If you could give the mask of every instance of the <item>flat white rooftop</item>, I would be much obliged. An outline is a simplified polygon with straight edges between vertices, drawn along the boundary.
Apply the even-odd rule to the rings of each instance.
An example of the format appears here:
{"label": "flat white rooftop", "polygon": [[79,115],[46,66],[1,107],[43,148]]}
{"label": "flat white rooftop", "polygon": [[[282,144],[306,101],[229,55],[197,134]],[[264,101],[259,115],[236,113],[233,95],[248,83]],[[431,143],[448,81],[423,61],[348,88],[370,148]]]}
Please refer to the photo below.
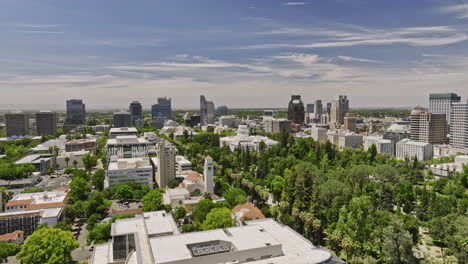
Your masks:
{"label": "flat white rooftop", "polygon": [[118,128],[112,128],[110,129],[110,133],[138,133],[138,130],[136,128],[132,127],[122,127]]}

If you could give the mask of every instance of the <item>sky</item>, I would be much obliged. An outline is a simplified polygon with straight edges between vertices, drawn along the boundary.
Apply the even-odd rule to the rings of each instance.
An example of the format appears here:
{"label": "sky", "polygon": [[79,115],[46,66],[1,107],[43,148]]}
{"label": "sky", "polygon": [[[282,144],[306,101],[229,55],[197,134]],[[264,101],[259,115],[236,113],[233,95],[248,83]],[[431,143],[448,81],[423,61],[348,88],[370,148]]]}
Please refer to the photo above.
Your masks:
{"label": "sky", "polygon": [[468,100],[468,0],[302,0],[295,2],[275,0],[142,0],[136,1],[106,0],[0,0],[0,109],[14,110],[24,108],[65,109],[65,99],[82,98],[89,109],[117,108],[126,109],[132,100],[139,100],[146,109],[161,96],[172,97],[173,108],[196,108],[199,104],[199,95],[203,94],[217,106],[224,105],[231,107],[287,107],[291,94],[300,94],[305,104],[321,98],[325,103],[340,94],[348,95],[351,107],[410,107],[428,104],[428,94],[435,92],[455,92]]}

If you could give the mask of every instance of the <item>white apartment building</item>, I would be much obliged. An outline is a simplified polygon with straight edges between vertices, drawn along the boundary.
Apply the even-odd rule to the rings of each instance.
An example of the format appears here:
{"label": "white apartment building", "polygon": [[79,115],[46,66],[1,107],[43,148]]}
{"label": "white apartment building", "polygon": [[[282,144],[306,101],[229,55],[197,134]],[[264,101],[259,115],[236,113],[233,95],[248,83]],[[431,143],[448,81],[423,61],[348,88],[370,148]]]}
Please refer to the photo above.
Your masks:
{"label": "white apartment building", "polygon": [[340,149],[349,148],[357,148],[363,144],[363,136],[361,135],[349,132],[348,133],[342,134],[339,137],[339,145]]}
{"label": "white apartment building", "polygon": [[310,130],[311,131],[311,135],[314,140],[318,142],[324,143],[328,140],[327,135],[327,131],[329,130],[323,127],[312,126]]}
{"label": "white apartment building", "polygon": [[427,160],[432,158],[433,156],[433,147],[431,144],[427,143],[413,141],[409,139],[404,139],[396,143],[396,158],[400,159],[404,159],[407,157],[411,159],[415,157],[417,157],[419,161],[420,160]]}
{"label": "white apartment building", "polygon": [[463,103],[453,103],[452,107],[450,127],[450,144],[452,148],[452,153],[454,154],[460,152],[468,155],[468,100]]}
{"label": "white apartment building", "polygon": [[109,137],[110,139],[114,139],[118,136],[137,136],[138,134],[138,132],[136,128],[132,127],[122,127],[118,128],[111,128],[109,132]]}
{"label": "white apartment building", "polygon": [[248,221],[242,226],[198,232],[186,233],[181,234],[178,230],[177,226],[171,215],[161,211],[143,213],[133,218],[121,219],[112,224],[111,233],[112,239],[107,243],[96,245],[90,264],[130,263],[135,264],[198,264],[241,263],[272,264],[301,263],[316,264],[320,263],[329,264],[345,263],[331,254],[328,250],[314,245],[289,227],[281,225],[272,219],[265,219]]}
{"label": "white apartment building", "polygon": [[150,160],[147,156],[142,158],[135,158],[119,159],[114,162],[110,162],[107,173],[107,186],[111,186],[119,184],[125,184],[131,182],[135,182],[139,184],[147,184],[150,188],[154,188],[154,182],[153,178],[154,172],[153,166],[150,164]]}
{"label": "white apartment building", "polygon": [[134,135],[132,136],[118,136],[115,138],[107,140],[107,157],[108,161],[116,161],[117,159],[128,158],[133,158],[148,157],[148,144],[150,143],[143,138],[138,138]]}
{"label": "white apartment building", "polygon": [[219,126],[224,127],[235,128],[236,126],[236,120],[237,122],[236,116],[232,115],[228,116],[221,116],[219,119]]}
{"label": "white apartment building", "polygon": [[383,139],[382,137],[372,136],[368,136],[364,137],[364,150],[368,150],[372,145],[375,145],[378,153],[384,153],[388,154],[392,156],[395,156],[395,149],[394,145],[392,141],[388,139]]}

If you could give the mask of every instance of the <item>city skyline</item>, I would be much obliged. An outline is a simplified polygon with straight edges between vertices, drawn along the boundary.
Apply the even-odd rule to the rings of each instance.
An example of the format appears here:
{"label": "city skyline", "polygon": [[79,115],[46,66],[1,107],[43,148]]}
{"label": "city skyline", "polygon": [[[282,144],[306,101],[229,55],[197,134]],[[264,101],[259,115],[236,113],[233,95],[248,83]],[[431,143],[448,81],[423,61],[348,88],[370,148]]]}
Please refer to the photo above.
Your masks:
{"label": "city skyline", "polygon": [[293,2],[283,1],[206,1],[189,2],[176,0],[167,2],[143,1],[138,3],[107,1],[74,3],[58,1],[3,1],[0,5],[0,23],[4,36],[0,49],[2,66],[0,70],[0,109],[26,109],[20,106],[29,106],[35,109],[62,109],[64,100],[71,98],[82,98],[90,109],[124,109],[133,100],[139,100],[146,109],[162,95],[174,98],[173,108],[197,108],[199,94],[205,94],[218,105],[227,105],[234,108],[271,107],[286,107],[290,94],[301,94],[306,104],[318,99],[328,102],[336,95],[345,94],[350,97],[351,107],[411,107],[415,105],[427,106],[427,93],[455,92],[464,98],[468,97],[467,89],[468,51],[467,41],[468,4],[458,1],[422,1],[418,3],[400,0],[389,3],[376,3],[372,1],[328,1],[321,3],[310,1]]}

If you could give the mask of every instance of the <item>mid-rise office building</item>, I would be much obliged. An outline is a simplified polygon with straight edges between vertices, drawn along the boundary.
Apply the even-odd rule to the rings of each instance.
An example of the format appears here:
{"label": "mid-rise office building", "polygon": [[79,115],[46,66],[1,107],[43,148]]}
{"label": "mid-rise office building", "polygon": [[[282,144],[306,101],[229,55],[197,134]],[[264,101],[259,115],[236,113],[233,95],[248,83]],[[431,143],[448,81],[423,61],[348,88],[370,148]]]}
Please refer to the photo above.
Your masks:
{"label": "mid-rise office building", "polygon": [[0,214],[0,235],[14,232],[18,230],[24,231],[24,236],[28,236],[32,234],[37,229],[40,224],[41,214],[41,210],[27,210],[29,211],[6,212]]}
{"label": "mid-rise office building", "polygon": [[424,108],[420,107],[416,107],[411,113],[411,140],[419,142],[434,144],[443,144],[448,143],[448,128],[445,114],[434,114],[425,110]]}
{"label": "mid-rise office building", "polygon": [[120,184],[126,184],[132,182],[140,184],[145,184],[152,188],[154,187],[154,173],[153,166],[151,165],[149,157],[143,157],[139,158],[118,159],[114,162],[110,162],[107,172],[107,186],[111,187],[112,186]]}
{"label": "mid-rise office building", "polygon": [[141,103],[137,101],[133,101],[130,105],[129,107],[129,111],[131,115],[132,123],[133,126],[142,125],[137,121],[140,121],[140,123],[143,119],[143,112]]}
{"label": "mid-rise office building", "polygon": [[25,157],[15,162],[16,165],[29,164],[33,165],[36,169],[39,173],[40,171],[41,175],[46,175],[48,171],[49,168],[53,168],[55,167],[56,159],[55,154],[33,154]]}
{"label": "mid-rise office building", "polygon": [[340,149],[349,148],[357,148],[363,144],[363,136],[358,134],[347,132],[349,133],[340,133],[338,141],[338,146],[339,144]]}
{"label": "mid-rise office building", "polygon": [[148,157],[148,148],[149,142],[142,138],[138,138],[134,136],[117,136],[116,138],[108,140],[106,145],[107,151],[107,157],[108,161],[115,161],[119,159]]}
{"label": "mid-rise office building", "polygon": [[55,112],[49,111],[40,111],[35,114],[36,124],[36,133],[39,135],[49,135],[56,136],[57,130],[57,115]]}
{"label": "mid-rise office building", "polygon": [[152,105],[151,109],[152,113],[152,120],[163,120],[163,121],[171,119],[172,114],[171,105],[171,98],[165,97],[158,97],[157,102],[157,104]]}
{"label": "mid-rise office building", "polygon": [[313,126],[312,125],[310,132],[311,130],[311,136],[315,141],[319,142],[324,143],[328,140],[327,135],[327,133],[328,129],[323,127]]}
{"label": "mid-rise office building", "polygon": [[71,99],[66,101],[67,118],[66,122],[67,124],[80,125],[86,124],[86,110],[85,105],[81,99]]}
{"label": "mid-rise office building", "polygon": [[372,145],[375,145],[378,153],[383,153],[388,154],[392,156],[395,156],[395,143],[388,139],[383,139],[382,137],[372,136],[367,136],[365,137],[364,138],[364,150],[368,150]]}
{"label": "mid-rise office building", "polygon": [[450,133],[451,137],[450,138],[450,144],[452,149],[452,153],[456,153],[460,152],[463,153],[468,154],[468,100],[463,103],[452,103]]}
{"label": "mid-rise office building", "polygon": [[314,113],[315,111],[315,105],[312,103],[308,103],[310,104],[306,104],[306,112],[307,114]]}
{"label": "mid-rise office building", "polygon": [[214,103],[211,101],[207,101],[204,95],[201,95],[200,98],[200,117],[201,125],[215,124],[214,123]]}
{"label": "mid-rise office building", "polygon": [[177,155],[176,158],[176,171],[180,174],[181,174],[185,171],[191,171],[192,169],[192,162],[189,161],[186,157],[179,155]]}
{"label": "mid-rise office building", "polygon": [[274,134],[279,133],[283,131],[285,131],[289,133],[291,133],[292,129],[291,128],[292,124],[290,120],[286,119],[271,119],[269,120],[268,120],[263,123],[265,132]]}
{"label": "mid-rise office building", "polygon": [[158,155],[157,160],[157,166],[156,181],[160,189],[161,188],[165,188],[171,181],[175,179],[176,174],[175,157],[177,153],[177,150],[175,146],[169,142],[165,141],[161,141],[157,146],[157,151]]}
{"label": "mid-rise office building", "polygon": [[219,126],[223,127],[234,128],[236,127],[236,123],[237,119],[236,116],[232,115],[228,116],[221,116],[219,119]]}
{"label": "mid-rise office building", "polygon": [[138,135],[138,131],[136,128],[132,127],[123,127],[119,128],[111,128],[109,132],[109,137],[110,139],[114,139],[118,136],[136,136]]}
{"label": "mid-rise office building", "polygon": [[418,160],[427,160],[433,158],[433,146],[429,143],[413,141],[410,139],[404,139],[396,143],[396,158],[403,159],[407,158],[412,159],[416,156]]}
{"label": "mid-rise office building", "polygon": [[5,119],[6,133],[7,137],[16,136],[24,136],[28,134],[29,134],[29,119],[28,114],[19,111],[17,112],[13,112],[5,114]]}
{"label": "mid-rise office building", "polygon": [[266,121],[268,120],[275,119],[277,115],[277,112],[274,110],[264,110],[264,115],[263,113],[262,121]]}
{"label": "mid-rise office building", "polygon": [[305,116],[305,111],[303,102],[301,100],[301,96],[299,95],[292,95],[288,107],[288,120],[289,120],[294,124],[304,124]]}
{"label": "mid-rise office building", "polygon": [[352,131],[356,131],[357,127],[357,118],[353,116],[348,116],[347,114],[344,119],[344,129],[347,130]]}
{"label": "mid-rise office building", "polygon": [[461,102],[461,97],[454,93],[437,93],[435,94],[430,94],[429,101],[429,111],[434,114],[445,114],[446,118],[446,120],[450,126],[450,116],[451,112],[452,104],[455,103]]}
{"label": "mid-rise office building", "polygon": [[336,124],[337,128],[338,127],[344,124],[344,119],[346,115],[349,111],[349,101],[345,95],[339,95],[336,99],[331,102],[330,109],[330,122]]}
{"label": "mid-rise office building", "polygon": [[97,149],[97,140],[95,139],[78,139],[76,140],[71,140],[66,142],[65,145],[65,151],[67,152],[71,152],[84,150],[89,151],[95,153]]}
{"label": "mid-rise office building", "polygon": [[123,111],[119,111],[121,112],[115,112],[113,115],[114,125],[112,125],[116,128],[127,127],[131,127],[133,124],[132,120],[132,116],[129,112]]}

